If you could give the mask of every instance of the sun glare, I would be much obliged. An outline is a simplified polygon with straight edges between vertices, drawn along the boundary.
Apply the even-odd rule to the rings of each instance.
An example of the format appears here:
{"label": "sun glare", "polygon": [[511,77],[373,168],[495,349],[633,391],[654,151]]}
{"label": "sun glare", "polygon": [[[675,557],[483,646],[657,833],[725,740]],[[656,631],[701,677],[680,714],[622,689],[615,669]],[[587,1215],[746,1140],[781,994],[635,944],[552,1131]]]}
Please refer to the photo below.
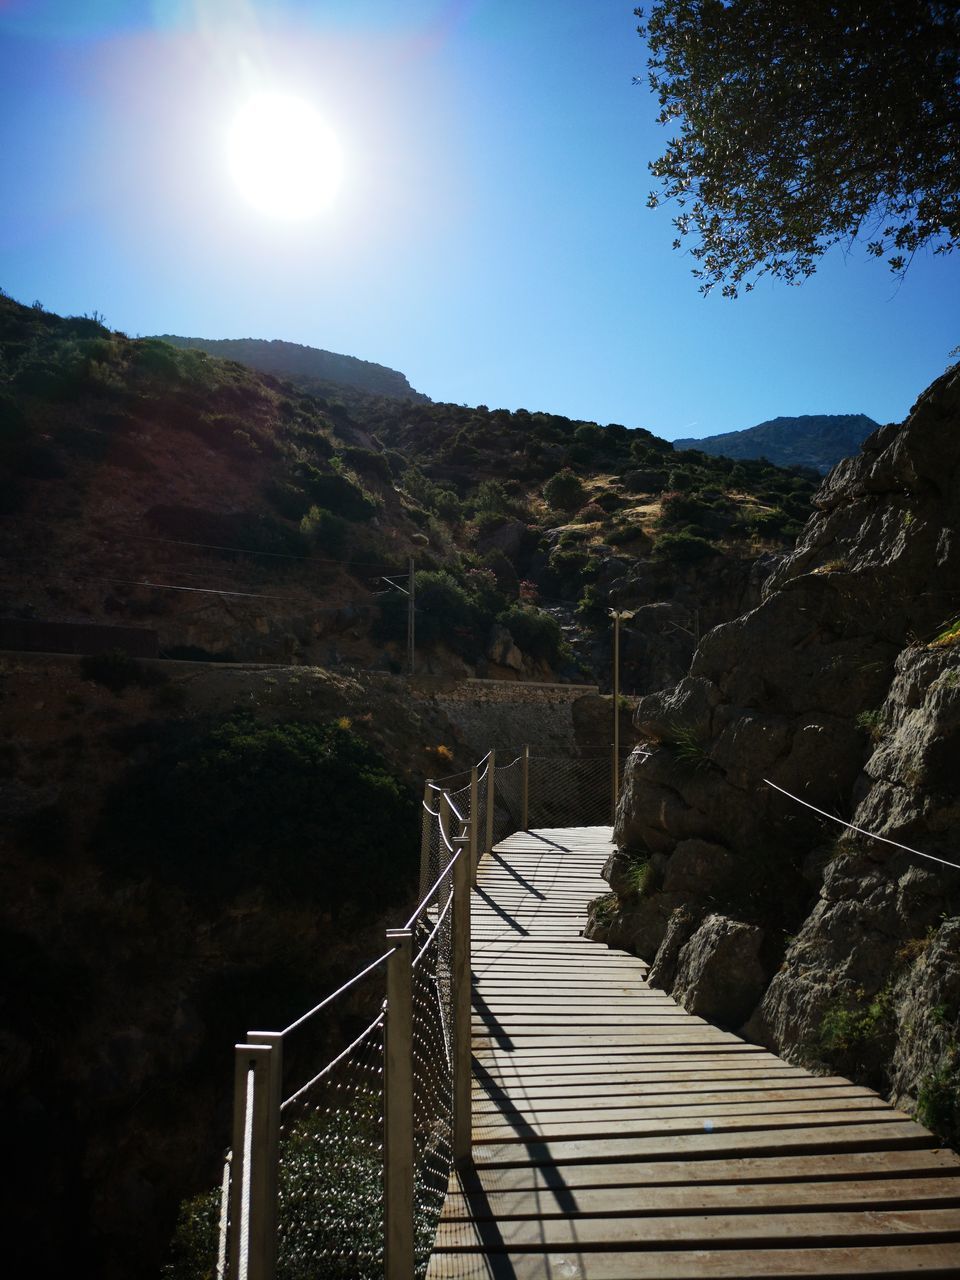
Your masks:
{"label": "sun glare", "polygon": [[291,221],[306,219],[327,207],[335,197],[342,178],[342,159],[339,145],[335,135],[313,106],[301,99],[280,94],[262,94],[248,101],[235,117],[229,136],[228,155],[230,170],[239,190],[254,207],[271,216]]}

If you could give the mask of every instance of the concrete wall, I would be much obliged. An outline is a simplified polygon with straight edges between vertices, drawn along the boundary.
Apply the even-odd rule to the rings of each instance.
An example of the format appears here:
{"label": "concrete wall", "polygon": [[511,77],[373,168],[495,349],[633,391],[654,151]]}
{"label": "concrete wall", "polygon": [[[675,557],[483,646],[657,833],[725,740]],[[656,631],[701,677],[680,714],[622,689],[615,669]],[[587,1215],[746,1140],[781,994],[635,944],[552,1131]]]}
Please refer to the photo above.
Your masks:
{"label": "concrete wall", "polygon": [[30,619],[0,618],[0,649],[33,652],[76,654],[96,654],[118,650],[132,657],[150,658],[158,656],[158,635],[155,630],[98,624],[61,622]]}

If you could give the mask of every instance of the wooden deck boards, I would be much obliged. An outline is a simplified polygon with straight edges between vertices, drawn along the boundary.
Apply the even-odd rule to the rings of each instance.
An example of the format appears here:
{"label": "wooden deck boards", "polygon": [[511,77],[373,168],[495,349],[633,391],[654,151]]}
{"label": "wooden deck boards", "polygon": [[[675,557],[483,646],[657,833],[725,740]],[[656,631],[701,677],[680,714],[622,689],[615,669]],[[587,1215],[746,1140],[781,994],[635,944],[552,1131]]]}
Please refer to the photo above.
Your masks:
{"label": "wooden deck boards", "polygon": [[960,1277],[960,1158],[938,1146],[928,1131],[866,1089],[840,1077],[818,1077],[693,1016],[645,984],[646,963],[581,938],[586,902],[607,889],[598,872],[610,848],[608,827],[517,833],[483,859],[472,904],[474,996],[474,1164],[451,1179],[427,1280],[749,1280],[754,1277]]}

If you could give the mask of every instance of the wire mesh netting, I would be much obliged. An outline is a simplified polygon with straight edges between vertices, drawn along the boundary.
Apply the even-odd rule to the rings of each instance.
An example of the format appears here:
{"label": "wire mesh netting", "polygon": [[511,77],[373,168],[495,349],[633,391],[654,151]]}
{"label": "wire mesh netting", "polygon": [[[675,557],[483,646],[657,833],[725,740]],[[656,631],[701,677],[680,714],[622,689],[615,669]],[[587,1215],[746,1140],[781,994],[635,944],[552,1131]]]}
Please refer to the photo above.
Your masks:
{"label": "wire mesh netting", "polygon": [[449,898],[437,921],[430,926],[424,920],[416,932],[417,953],[414,964],[412,1001],[414,1118],[414,1199],[416,1275],[424,1275],[428,1264],[452,1166],[453,1100],[452,1053],[453,1020],[451,969],[452,950],[451,941],[452,903]]}
{"label": "wire mesh netting", "polygon": [[341,1054],[283,1104],[280,1137],[278,1205],[278,1275],[284,1280],[382,1280],[384,1261],[383,1192],[383,1116],[384,1016],[382,1012]]}
{"label": "wire mesh netting", "polygon": [[[452,1169],[454,1111],[453,857],[468,857],[468,847],[457,842],[467,835],[475,812],[479,853],[486,847],[488,807],[492,807],[492,844],[497,844],[522,827],[526,771],[529,828],[608,825],[612,817],[614,765],[610,747],[568,755],[534,749],[526,756],[503,750],[492,772],[481,761],[475,790],[464,774],[426,787],[423,811],[419,905],[406,925],[412,932],[412,1037],[415,1277],[425,1276]],[[373,983],[370,993],[344,1011],[344,1048],[282,1103],[278,1179],[277,1273],[280,1280],[382,1280],[385,1258],[384,1188],[385,1022],[389,1012],[383,999],[383,966],[388,952],[280,1034],[324,1035],[314,1015],[349,989],[362,979]],[[301,1080],[313,1067],[299,1068],[327,1057],[318,1044],[301,1046],[289,1062]],[[221,1227],[225,1230],[227,1197],[217,1191]],[[617,760],[619,790],[628,749]],[[223,1238],[219,1244],[218,1275],[222,1274],[225,1251]]]}
{"label": "wire mesh netting", "polygon": [[529,765],[529,827],[557,827],[607,825],[612,823],[612,802],[613,770],[612,751],[601,754],[568,758],[531,753]]}
{"label": "wire mesh netting", "polygon": [[522,759],[518,756],[511,758],[507,756],[507,762],[502,765],[496,764],[494,778],[494,808],[493,843],[497,844],[515,831],[519,830],[522,824]]}

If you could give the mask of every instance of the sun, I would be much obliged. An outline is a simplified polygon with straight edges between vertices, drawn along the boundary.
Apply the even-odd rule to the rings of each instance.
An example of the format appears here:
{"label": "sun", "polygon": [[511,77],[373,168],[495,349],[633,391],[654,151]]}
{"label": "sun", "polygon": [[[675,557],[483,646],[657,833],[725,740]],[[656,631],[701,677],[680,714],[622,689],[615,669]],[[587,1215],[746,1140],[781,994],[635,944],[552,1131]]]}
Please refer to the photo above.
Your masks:
{"label": "sun", "polygon": [[228,161],[231,174],[241,193],[258,210],[275,218],[291,221],[307,219],[328,207],[335,198],[342,179],[342,155],[336,136],[314,107],[305,100],[277,93],[264,93],[248,100],[234,118],[228,138]]}

